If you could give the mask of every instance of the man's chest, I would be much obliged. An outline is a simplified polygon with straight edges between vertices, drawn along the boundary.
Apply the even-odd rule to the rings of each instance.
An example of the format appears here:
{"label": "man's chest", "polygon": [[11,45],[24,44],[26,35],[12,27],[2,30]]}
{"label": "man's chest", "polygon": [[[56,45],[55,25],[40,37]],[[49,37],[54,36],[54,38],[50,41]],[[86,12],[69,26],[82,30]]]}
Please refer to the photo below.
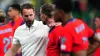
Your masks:
{"label": "man's chest", "polygon": [[31,30],[26,30],[19,32],[21,33],[19,38],[18,39],[21,45],[32,43],[36,43],[40,40],[42,39],[46,39],[47,35],[47,33],[42,29],[35,29],[33,30],[29,29]]}

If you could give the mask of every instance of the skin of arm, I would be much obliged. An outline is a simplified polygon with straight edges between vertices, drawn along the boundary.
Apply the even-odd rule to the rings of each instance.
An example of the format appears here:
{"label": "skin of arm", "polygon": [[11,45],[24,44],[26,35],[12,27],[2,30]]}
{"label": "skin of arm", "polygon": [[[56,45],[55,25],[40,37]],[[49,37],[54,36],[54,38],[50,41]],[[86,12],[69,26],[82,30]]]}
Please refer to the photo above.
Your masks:
{"label": "skin of arm", "polygon": [[9,50],[4,56],[15,56],[18,52],[19,48],[20,50],[20,45],[18,44],[13,44],[11,48]]}
{"label": "skin of arm", "polygon": [[93,38],[93,39],[90,40],[89,48],[87,52],[87,54],[88,56],[95,52],[96,50],[100,45],[100,40],[97,36],[96,33]]}

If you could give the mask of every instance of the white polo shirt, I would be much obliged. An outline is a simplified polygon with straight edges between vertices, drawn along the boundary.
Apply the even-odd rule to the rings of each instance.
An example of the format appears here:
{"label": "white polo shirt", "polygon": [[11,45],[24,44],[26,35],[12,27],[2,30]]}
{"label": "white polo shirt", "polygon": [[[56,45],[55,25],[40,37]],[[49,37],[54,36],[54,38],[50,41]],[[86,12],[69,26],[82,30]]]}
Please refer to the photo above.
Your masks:
{"label": "white polo shirt", "polygon": [[49,27],[45,25],[42,25],[44,24],[40,21],[38,21],[34,20],[34,22],[32,26],[31,28],[30,26],[30,30],[24,23],[23,25],[18,27],[15,32],[13,42],[13,44],[20,44],[22,49],[22,56],[45,56],[46,46],[46,42],[48,37]]}

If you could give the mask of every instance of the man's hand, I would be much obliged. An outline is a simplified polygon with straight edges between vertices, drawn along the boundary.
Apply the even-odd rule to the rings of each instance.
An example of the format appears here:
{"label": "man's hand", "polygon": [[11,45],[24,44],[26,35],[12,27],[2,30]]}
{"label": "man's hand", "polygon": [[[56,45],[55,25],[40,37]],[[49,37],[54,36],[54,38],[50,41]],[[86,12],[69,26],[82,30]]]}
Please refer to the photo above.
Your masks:
{"label": "man's hand", "polygon": [[63,24],[61,22],[57,22],[55,23],[51,23],[47,25],[51,28],[54,26],[58,26]]}
{"label": "man's hand", "polygon": [[20,45],[18,44],[13,44],[9,51],[3,56],[15,56],[17,53],[20,47]]}

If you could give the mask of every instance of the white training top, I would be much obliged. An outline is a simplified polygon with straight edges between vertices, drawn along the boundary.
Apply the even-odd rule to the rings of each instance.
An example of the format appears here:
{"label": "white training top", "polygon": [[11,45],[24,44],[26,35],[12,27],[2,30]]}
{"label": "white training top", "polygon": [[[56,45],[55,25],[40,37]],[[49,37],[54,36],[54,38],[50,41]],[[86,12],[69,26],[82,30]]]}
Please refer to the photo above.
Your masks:
{"label": "white training top", "polygon": [[45,25],[42,25],[44,24],[40,21],[38,21],[34,20],[34,22],[32,26],[31,28],[30,26],[30,29],[24,24],[18,27],[15,32],[13,42],[13,44],[20,44],[22,49],[22,56],[45,56],[46,52],[45,54],[46,50],[46,42],[48,37],[49,27]]}

